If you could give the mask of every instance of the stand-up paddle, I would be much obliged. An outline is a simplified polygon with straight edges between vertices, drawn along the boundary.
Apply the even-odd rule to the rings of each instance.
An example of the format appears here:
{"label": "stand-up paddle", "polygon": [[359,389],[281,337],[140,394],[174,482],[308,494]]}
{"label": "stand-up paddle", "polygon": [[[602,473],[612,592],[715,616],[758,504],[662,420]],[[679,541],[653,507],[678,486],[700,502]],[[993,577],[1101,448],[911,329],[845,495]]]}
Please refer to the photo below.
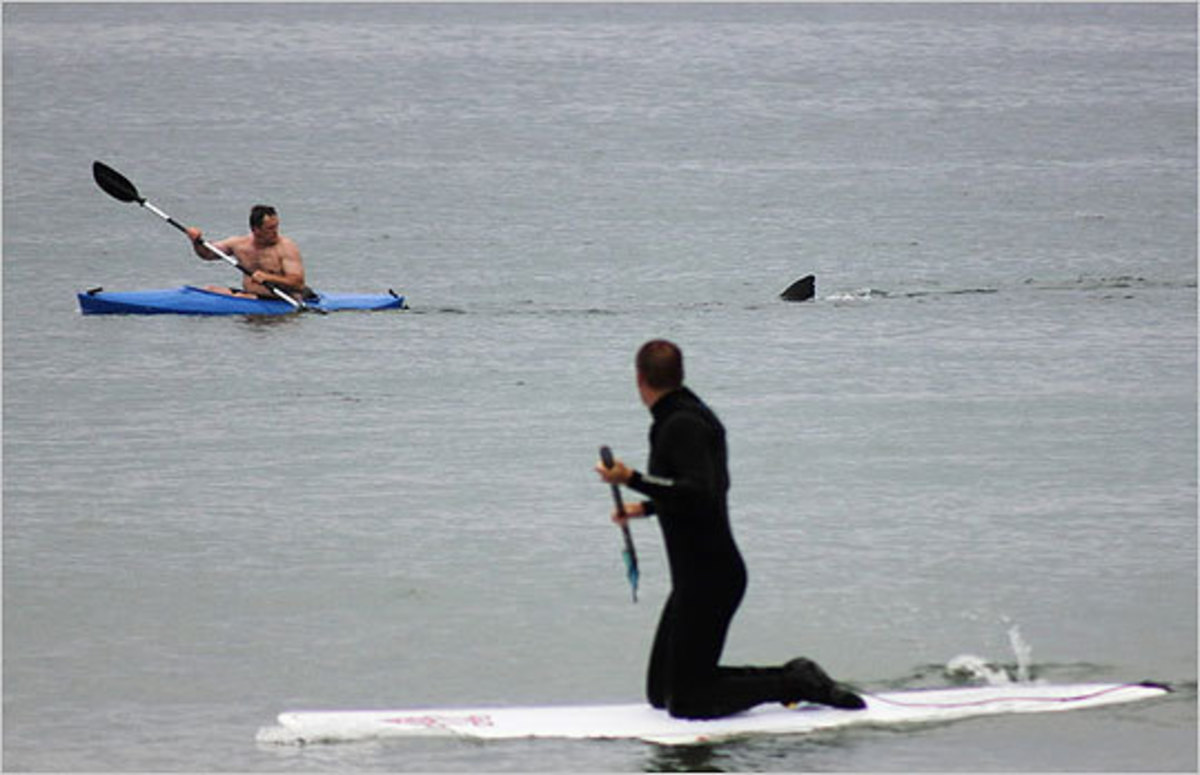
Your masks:
{"label": "stand-up paddle", "polygon": [[[112,197],[126,203],[134,202],[158,216],[182,232],[187,233],[187,227],[182,224],[140,195],[134,184],[117,171],[99,161],[93,163],[93,176],[98,186]],[[248,277],[254,273],[243,266],[234,258],[204,239],[201,243],[210,251],[236,268]],[[298,310],[312,309],[302,301],[294,298],[272,283],[264,284],[277,296]]]}
{"label": "stand-up paddle", "polygon": [[[622,523],[621,527],[624,541],[623,558],[625,562],[628,580],[631,586],[633,602],[637,603],[637,594],[639,575],[637,556],[627,523]],[[618,485],[612,484],[611,488],[612,496],[619,516],[626,516],[622,497]],[[613,455],[609,446],[600,446],[600,457],[606,468],[612,468],[614,461]]]}

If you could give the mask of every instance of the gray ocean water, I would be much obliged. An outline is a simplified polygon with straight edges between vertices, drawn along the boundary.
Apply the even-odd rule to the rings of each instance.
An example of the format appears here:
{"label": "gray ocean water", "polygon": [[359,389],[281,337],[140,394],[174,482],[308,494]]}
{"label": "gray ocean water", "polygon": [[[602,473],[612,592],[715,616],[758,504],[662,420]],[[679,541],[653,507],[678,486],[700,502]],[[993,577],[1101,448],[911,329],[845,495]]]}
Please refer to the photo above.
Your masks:
{"label": "gray ocean water", "polygon": [[[1196,6],[1188,5],[7,5],[3,6],[3,763],[8,770],[85,771],[798,771],[1195,771],[1197,764]],[[675,750],[639,743],[400,741],[297,748],[256,745],[254,733],[285,709],[590,703],[639,700],[650,637],[669,584],[656,524],[634,526],[642,563],[641,601],[631,604],[606,490],[590,470],[601,442],[641,466],[648,420],[633,387],[633,350],[656,335],[683,345],[690,383],[720,413],[730,434],[733,524],[750,569],[750,587],[727,644],[728,663],[777,663],[804,653],[866,690],[947,685],[946,662],[965,654],[1047,681],[1167,681],[1178,691],[1163,701],[1082,712],[739,741]],[[228,266],[197,261],[180,235],[149,213],[106,197],[90,180],[94,158],[120,169],[160,208],[216,237],[242,232],[251,203],[276,204],[319,289],[406,292],[410,311],[261,320],[80,316],[76,291],[238,282]],[[788,305],[776,294],[808,272],[819,279],[815,301]]]}

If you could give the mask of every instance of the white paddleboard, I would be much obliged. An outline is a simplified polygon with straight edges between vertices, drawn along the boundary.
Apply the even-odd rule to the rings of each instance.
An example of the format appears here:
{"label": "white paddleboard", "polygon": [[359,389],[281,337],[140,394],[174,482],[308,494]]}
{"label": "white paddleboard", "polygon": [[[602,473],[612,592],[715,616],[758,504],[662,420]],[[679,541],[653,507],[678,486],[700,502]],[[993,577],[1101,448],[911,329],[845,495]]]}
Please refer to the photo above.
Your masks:
{"label": "white paddleboard", "polygon": [[263,743],[296,744],[352,741],[379,738],[449,736],[477,739],[543,738],[580,739],[637,739],[660,744],[692,744],[748,735],[805,733],[857,724],[894,724],[940,722],[984,715],[1064,711],[1145,700],[1167,694],[1168,688],[1152,684],[1012,684],[995,686],[904,691],[864,694],[868,708],[854,711],[804,704],[792,710],[773,703],[722,719],[697,721],[676,719],[645,704],[363,711],[287,712],[278,715],[279,726],[260,728],[256,739]]}

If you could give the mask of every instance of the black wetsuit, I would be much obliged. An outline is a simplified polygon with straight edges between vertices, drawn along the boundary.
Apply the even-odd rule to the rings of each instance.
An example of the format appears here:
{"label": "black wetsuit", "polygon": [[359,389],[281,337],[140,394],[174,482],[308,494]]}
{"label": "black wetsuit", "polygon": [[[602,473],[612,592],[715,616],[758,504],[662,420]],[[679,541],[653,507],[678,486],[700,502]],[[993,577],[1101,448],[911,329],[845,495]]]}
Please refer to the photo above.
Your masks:
{"label": "black wetsuit", "polygon": [[634,473],[627,486],[651,498],[646,513],[658,515],[670,564],[672,590],[662,612],[650,660],[646,693],[652,706],[667,709],[674,717],[713,718],[734,714],[764,702],[786,700],[781,668],[719,667],[719,661],[730,623],[742,599],[747,581],[745,566],[732,534],[727,509],[728,476],[725,431],[718,417],[686,386],[666,395],[653,404],[648,474]]}

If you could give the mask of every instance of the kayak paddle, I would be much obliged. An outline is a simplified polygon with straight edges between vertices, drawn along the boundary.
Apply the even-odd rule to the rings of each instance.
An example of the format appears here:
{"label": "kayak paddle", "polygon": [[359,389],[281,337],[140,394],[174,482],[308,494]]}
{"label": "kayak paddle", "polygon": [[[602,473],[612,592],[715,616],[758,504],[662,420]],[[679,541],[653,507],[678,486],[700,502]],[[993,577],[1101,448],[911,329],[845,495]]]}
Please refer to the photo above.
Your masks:
{"label": "kayak paddle", "polygon": [[[621,524],[624,541],[623,557],[626,566],[627,576],[631,586],[633,602],[637,603],[637,593],[639,577],[638,562],[630,531],[626,522]],[[611,487],[612,496],[619,516],[626,516],[622,497],[618,485],[614,484]],[[611,468],[615,462],[611,449],[606,445],[600,447],[600,457],[606,468]]]}
{"label": "kayak paddle", "polygon": [[[93,176],[98,186],[115,199],[126,203],[135,202],[186,234],[187,228],[182,224],[140,195],[135,185],[120,173],[99,161],[93,163]],[[202,240],[202,245],[249,277],[254,273],[240,264],[237,260],[206,240]],[[265,284],[277,297],[287,302],[297,310],[312,309],[301,301],[294,298],[272,283]]]}

